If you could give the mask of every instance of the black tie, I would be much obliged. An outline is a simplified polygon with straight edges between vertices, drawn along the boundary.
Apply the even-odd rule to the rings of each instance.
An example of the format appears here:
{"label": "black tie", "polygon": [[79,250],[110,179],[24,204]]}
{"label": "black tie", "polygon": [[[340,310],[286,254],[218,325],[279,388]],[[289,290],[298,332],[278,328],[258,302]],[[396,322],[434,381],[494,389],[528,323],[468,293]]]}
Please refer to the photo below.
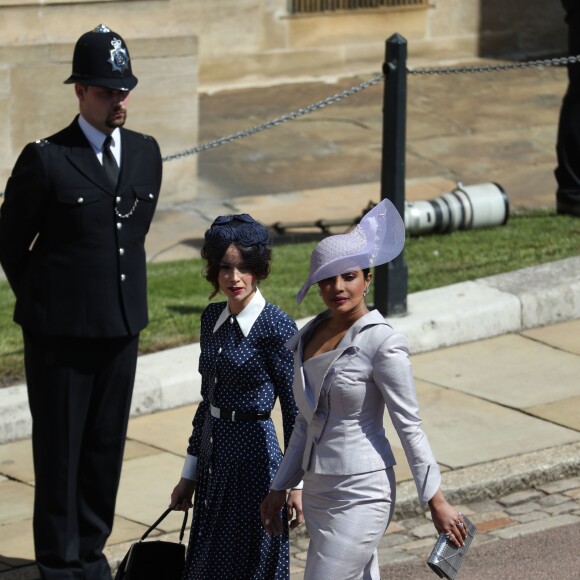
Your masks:
{"label": "black tie", "polygon": [[116,189],[119,175],[119,167],[113,154],[110,148],[112,139],[110,135],[105,138],[103,149],[103,167],[108,178],[110,182],[114,189]]}

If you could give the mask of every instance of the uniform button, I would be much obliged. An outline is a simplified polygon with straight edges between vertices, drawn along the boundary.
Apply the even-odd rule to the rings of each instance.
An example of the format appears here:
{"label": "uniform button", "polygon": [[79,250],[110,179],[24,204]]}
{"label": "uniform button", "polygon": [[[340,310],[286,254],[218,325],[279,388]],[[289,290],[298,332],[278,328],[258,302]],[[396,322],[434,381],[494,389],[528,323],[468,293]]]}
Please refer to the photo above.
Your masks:
{"label": "uniform button", "polygon": [[79,197],[77,201],[77,203],[82,204],[84,202],[84,198],[83,197]]}
{"label": "uniform button", "polygon": [[117,222],[116,226],[118,230],[122,229],[122,224],[121,222]]}
{"label": "uniform button", "polygon": [[116,197],[116,202],[119,203],[121,202],[121,197],[119,196]]}
{"label": "uniform button", "polygon": [[124,248],[120,248],[119,250],[119,254],[122,256],[123,256],[125,252]]}
{"label": "uniform button", "polygon": [[121,281],[125,281],[126,280],[126,276],[125,274],[121,274]]}

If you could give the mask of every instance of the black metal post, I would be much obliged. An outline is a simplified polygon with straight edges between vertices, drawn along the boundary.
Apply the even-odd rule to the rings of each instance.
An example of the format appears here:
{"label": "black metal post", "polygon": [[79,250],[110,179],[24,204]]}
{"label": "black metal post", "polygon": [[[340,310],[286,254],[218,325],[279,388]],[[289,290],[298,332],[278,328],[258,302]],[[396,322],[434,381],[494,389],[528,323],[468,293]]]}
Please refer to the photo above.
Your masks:
{"label": "black metal post", "polygon": [[[387,198],[393,203],[404,220],[405,198],[405,158],[406,138],[407,40],[397,33],[391,36],[386,43],[386,55],[383,70],[385,77],[383,108],[383,131],[381,181],[381,200]],[[396,258],[387,264],[375,268],[374,305],[384,316],[401,316],[407,313],[408,272],[403,252]]]}

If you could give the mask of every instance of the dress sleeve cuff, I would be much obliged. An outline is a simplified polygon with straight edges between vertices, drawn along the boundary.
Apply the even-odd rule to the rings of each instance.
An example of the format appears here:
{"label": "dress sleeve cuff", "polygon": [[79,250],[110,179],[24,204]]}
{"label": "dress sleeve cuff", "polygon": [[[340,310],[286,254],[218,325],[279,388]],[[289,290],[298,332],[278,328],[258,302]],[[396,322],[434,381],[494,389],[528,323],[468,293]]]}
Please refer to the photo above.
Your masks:
{"label": "dress sleeve cuff", "polygon": [[427,503],[434,495],[441,485],[441,476],[438,464],[434,463],[419,467],[415,470],[414,477],[417,490],[421,506],[424,507]]}
{"label": "dress sleeve cuff", "polygon": [[186,456],[184,464],[181,475],[183,478],[195,481],[197,474],[197,466],[198,458],[195,456],[187,454]]}

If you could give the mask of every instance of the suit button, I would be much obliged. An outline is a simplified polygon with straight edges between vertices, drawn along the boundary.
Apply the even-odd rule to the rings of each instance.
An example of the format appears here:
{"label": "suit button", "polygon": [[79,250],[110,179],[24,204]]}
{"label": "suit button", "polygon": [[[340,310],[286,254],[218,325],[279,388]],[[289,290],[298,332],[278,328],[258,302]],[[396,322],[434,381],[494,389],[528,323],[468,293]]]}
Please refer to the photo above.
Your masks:
{"label": "suit button", "polygon": [[82,204],[84,202],[84,198],[83,197],[79,197],[77,201],[77,203]]}
{"label": "suit button", "polygon": [[150,193],[149,194],[149,198],[152,199],[154,198],[154,194]]}
{"label": "suit button", "polygon": [[119,249],[119,253],[122,257],[125,253],[125,250],[122,248]]}
{"label": "suit button", "polygon": [[126,275],[125,274],[121,274],[121,280],[123,283],[126,279]]}
{"label": "suit button", "polygon": [[117,222],[116,226],[118,230],[121,230],[122,228],[122,224],[121,222]]}

